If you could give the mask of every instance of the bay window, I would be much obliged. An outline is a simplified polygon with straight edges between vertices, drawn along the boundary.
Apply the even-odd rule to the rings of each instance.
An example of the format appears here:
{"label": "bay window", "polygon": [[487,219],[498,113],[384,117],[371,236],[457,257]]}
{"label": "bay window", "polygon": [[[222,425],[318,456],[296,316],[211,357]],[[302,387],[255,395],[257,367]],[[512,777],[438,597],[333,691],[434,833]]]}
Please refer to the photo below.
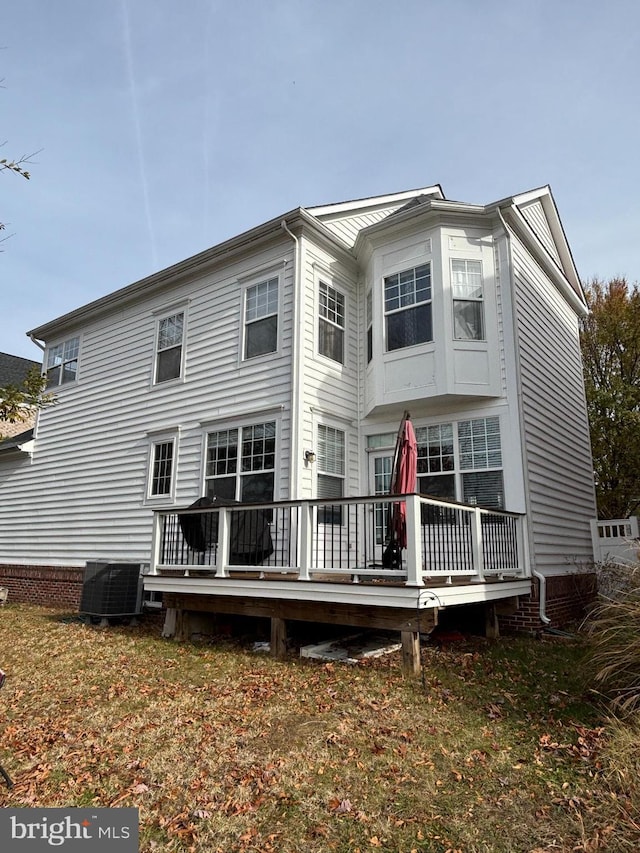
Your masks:
{"label": "bay window", "polygon": [[384,301],[386,332],[386,350],[390,351],[415,345],[433,340],[431,272],[431,264],[427,263],[413,268],[384,277]]}
{"label": "bay window", "polygon": [[454,335],[455,340],[485,340],[483,295],[482,262],[478,260],[451,259]]}

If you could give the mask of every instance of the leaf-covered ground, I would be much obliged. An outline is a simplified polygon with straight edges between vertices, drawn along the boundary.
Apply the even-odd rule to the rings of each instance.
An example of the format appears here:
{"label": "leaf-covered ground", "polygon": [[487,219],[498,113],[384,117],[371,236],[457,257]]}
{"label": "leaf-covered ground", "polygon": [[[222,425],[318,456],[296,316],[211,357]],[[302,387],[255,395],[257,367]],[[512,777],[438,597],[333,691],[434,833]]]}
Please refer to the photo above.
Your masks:
{"label": "leaf-covered ground", "polygon": [[290,659],[281,663],[230,640],[212,644],[180,644],[160,638],[160,622],[152,617],[139,626],[92,627],[58,611],[13,604],[0,610],[0,665],[9,675],[0,696],[0,761],[16,783],[12,790],[0,786],[0,806],[132,806],[140,809],[140,850],[144,851],[278,852],[363,851],[484,851],[631,851],[640,848],[630,797],[606,770],[607,733],[595,707],[588,701],[582,671],[585,642],[554,639],[503,638],[495,643],[476,638],[443,648],[428,646],[423,650],[424,678],[403,679],[398,654],[357,666]]}

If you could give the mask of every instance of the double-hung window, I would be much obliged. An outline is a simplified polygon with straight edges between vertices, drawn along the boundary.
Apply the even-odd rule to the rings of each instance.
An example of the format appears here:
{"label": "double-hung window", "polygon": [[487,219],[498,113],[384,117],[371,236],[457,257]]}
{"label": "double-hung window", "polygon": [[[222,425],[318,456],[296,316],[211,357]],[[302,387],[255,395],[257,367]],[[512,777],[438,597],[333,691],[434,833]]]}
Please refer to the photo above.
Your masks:
{"label": "double-hung window", "polygon": [[148,494],[152,498],[169,497],[173,496],[173,490],[175,463],[175,438],[164,438],[151,444],[151,453]]}
{"label": "double-hung window", "polygon": [[245,359],[256,357],[276,351],[278,344],[278,278],[275,277],[247,288],[245,299],[245,328],[244,355]]}
{"label": "double-hung window", "polygon": [[319,281],[319,341],[318,346],[320,354],[342,364],[344,363],[345,298],[343,294],[325,282]]}
{"label": "double-hung window", "polygon": [[429,263],[384,277],[384,294],[386,333],[386,350],[390,351],[415,345],[433,340],[432,307],[431,267]]}
{"label": "double-hung window", "polygon": [[[444,499],[456,499],[468,503],[499,509],[504,509],[504,491],[499,417],[493,416],[415,428],[418,450],[417,470],[419,491],[424,494]],[[438,512],[430,512],[428,517],[439,518]]]}
{"label": "double-hung window", "polygon": [[180,377],[182,373],[184,324],[184,313],[180,312],[161,318],[158,323],[155,374],[155,382],[160,383]]}
{"label": "double-hung window", "polygon": [[73,337],[52,347],[48,350],[46,371],[47,375],[47,388],[53,387],[75,381],[77,377],[79,348],[79,337]]}
{"label": "double-hung window", "polygon": [[482,263],[478,260],[451,259],[454,335],[455,340],[485,340],[483,293]]}
{"label": "double-hung window", "polygon": [[[345,435],[344,431],[319,423],[317,431],[317,498],[341,498],[344,494],[345,462]],[[326,524],[342,524],[342,506],[326,504],[318,507],[318,522]]]}
{"label": "double-hung window", "polygon": [[366,330],[367,352],[367,365],[371,362],[373,354],[373,295],[370,289],[366,297]]}
{"label": "double-hung window", "polygon": [[205,476],[205,494],[211,498],[217,497],[248,502],[269,502],[273,500],[275,467],[276,425],[274,420],[235,428],[221,430],[209,433],[207,437]]}

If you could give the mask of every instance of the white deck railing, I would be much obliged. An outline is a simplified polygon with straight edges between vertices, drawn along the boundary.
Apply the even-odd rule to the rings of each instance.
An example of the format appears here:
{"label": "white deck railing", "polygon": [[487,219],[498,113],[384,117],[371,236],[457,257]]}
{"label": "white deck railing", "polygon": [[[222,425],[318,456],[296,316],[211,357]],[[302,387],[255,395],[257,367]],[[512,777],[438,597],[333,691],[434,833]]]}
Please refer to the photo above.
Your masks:
{"label": "white deck railing", "polygon": [[[479,582],[490,578],[523,578],[528,576],[523,533],[523,516],[410,494],[402,496],[377,496],[322,500],[284,501],[260,504],[238,504],[217,508],[154,511],[151,575],[189,576],[202,575],[218,579],[251,573],[250,577],[267,581],[275,576],[302,581],[318,580],[356,583],[367,580],[385,581],[420,587],[434,581],[451,583],[458,578]],[[406,547],[392,566],[384,557],[389,516],[399,511],[404,506],[406,521]]]}

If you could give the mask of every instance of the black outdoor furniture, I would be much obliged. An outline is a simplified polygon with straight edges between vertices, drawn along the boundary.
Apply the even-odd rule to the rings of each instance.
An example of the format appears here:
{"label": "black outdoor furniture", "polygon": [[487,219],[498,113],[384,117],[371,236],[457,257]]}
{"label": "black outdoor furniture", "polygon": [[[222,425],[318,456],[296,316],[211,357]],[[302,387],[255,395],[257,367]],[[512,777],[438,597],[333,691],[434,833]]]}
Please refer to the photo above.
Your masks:
{"label": "black outdoor furniture", "polygon": [[[245,503],[242,509],[234,510],[231,514],[229,542],[229,565],[259,565],[269,558],[274,550],[271,534],[268,510],[247,508]],[[179,513],[180,527],[185,540],[190,549],[201,554],[218,546],[218,512],[207,512],[193,513]],[[188,507],[189,510],[208,509],[238,505],[240,502],[230,499],[201,497]]]}

